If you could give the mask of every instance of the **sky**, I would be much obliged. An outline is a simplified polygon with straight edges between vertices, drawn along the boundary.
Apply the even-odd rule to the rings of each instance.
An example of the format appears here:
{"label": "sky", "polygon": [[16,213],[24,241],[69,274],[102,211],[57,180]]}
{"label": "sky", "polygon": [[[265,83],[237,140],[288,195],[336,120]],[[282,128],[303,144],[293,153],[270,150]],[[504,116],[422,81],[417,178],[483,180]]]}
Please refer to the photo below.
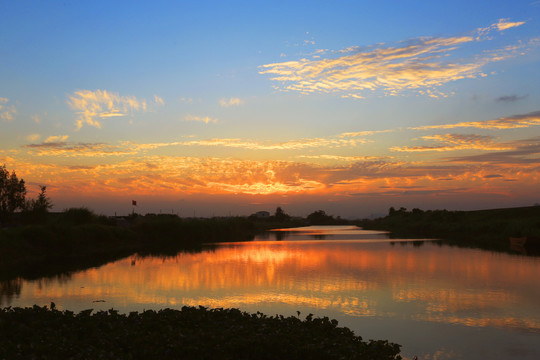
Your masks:
{"label": "sky", "polygon": [[0,162],[25,180],[31,198],[44,184],[57,212],[72,207],[87,207],[100,214],[173,213],[183,216],[247,215],[262,210],[273,212],[278,205],[291,215],[303,216],[320,209],[335,216],[358,218],[387,214],[389,207],[461,210],[529,206],[540,203],[540,1],[231,1],[21,1],[0,1]]}

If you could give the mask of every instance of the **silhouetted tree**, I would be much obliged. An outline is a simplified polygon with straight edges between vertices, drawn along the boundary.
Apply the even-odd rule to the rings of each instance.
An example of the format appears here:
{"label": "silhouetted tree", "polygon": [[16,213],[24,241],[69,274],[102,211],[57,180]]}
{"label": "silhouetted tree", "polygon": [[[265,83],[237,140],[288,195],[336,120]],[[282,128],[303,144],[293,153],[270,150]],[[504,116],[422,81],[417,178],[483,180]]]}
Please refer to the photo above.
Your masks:
{"label": "silhouetted tree", "polygon": [[317,210],[307,216],[307,219],[310,224],[317,225],[321,225],[330,224],[334,222],[335,221],[333,217],[329,215],[326,214],[325,211],[321,210]]}
{"label": "silhouetted tree", "polygon": [[41,190],[37,198],[25,202],[24,217],[26,221],[31,222],[42,222],[46,219],[48,211],[52,206],[51,200],[46,194],[46,186],[41,186],[40,188]]}
{"label": "silhouetted tree", "polygon": [[397,210],[393,207],[390,207],[389,210],[388,216],[390,217],[394,216],[403,215],[407,213],[407,209],[403,207],[400,207],[399,210]]}
{"label": "silhouetted tree", "polygon": [[15,211],[20,210],[24,210],[26,203],[25,204],[26,189],[24,180],[18,179],[14,171],[10,174],[4,164],[0,169],[0,222],[4,222],[9,220]]}
{"label": "silhouetted tree", "polygon": [[284,212],[282,208],[281,207],[277,207],[274,216],[276,221],[283,222],[289,221],[290,220],[290,216]]}
{"label": "silhouetted tree", "polygon": [[95,223],[98,217],[93,211],[85,207],[81,207],[77,208],[70,208],[65,210],[62,214],[62,221],[65,223],[76,225],[88,224]]}

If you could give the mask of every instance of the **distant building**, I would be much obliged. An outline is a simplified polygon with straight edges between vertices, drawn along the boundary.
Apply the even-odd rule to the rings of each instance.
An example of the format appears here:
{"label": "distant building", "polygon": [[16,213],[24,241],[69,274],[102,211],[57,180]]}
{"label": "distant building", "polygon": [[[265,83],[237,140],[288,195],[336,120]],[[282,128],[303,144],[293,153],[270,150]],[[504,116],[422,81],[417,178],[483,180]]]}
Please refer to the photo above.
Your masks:
{"label": "distant building", "polygon": [[259,211],[254,214],[254,216],[258,218],[268,218],[270,217],[270,213],[267,211]]}

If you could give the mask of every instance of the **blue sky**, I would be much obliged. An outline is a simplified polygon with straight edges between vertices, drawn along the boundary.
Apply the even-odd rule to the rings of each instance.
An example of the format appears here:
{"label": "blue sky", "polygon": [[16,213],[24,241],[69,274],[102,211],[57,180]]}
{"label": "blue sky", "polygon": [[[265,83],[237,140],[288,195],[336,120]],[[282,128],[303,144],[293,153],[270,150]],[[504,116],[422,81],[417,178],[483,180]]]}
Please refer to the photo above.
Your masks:
{"label": "blue sky", "polygon": [[540,81],[540,1],[414,1],[196,2],[53,2],[19,1],[0,4],[0,161],[26,180],[32,192],[40,184],[47,185],[56,207],[91,206],[99,212],[128,211],[131,197],[142,199],[141,212],[157,211],[160,207],[192,209],[208,216],[210,207],[241,214],[280,205],[301,216],[316,207],[350,217],[385,211],[389,205],[430,208],[473,208],[530,205],[539,194],[538,169]]}

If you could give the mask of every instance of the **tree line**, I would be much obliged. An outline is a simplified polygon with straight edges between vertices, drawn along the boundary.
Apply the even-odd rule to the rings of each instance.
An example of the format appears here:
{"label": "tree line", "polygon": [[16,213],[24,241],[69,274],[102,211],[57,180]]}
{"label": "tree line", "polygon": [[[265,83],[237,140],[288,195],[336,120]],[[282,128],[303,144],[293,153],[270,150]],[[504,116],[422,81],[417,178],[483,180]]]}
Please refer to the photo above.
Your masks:
{"label": "tree line", "polygon": [[[8,223],[12,221],[16,213],[20,213],[20,221],[28,223],[36,223],[43,222],[46,218],[49,209],[52,208],[52,203],[46,192],[46,186],[40,186],[40,191],[36,199],[26,199],[27,192],[25,180],[17,178],[15,171],[9,172],[4,164],[0,169],[0,223]],[[348,222],[339,217],[335,218],[322,210],[318,210],[309,214],[305,219],[308,224],[315,225],[341,224]],[[291,222],[295,219],[285,212],[281,207],[277,207],[275,213],[267,219],[268,222],[287,223]],[[251,220],[262,221],[253,215],[249,217]]]}

